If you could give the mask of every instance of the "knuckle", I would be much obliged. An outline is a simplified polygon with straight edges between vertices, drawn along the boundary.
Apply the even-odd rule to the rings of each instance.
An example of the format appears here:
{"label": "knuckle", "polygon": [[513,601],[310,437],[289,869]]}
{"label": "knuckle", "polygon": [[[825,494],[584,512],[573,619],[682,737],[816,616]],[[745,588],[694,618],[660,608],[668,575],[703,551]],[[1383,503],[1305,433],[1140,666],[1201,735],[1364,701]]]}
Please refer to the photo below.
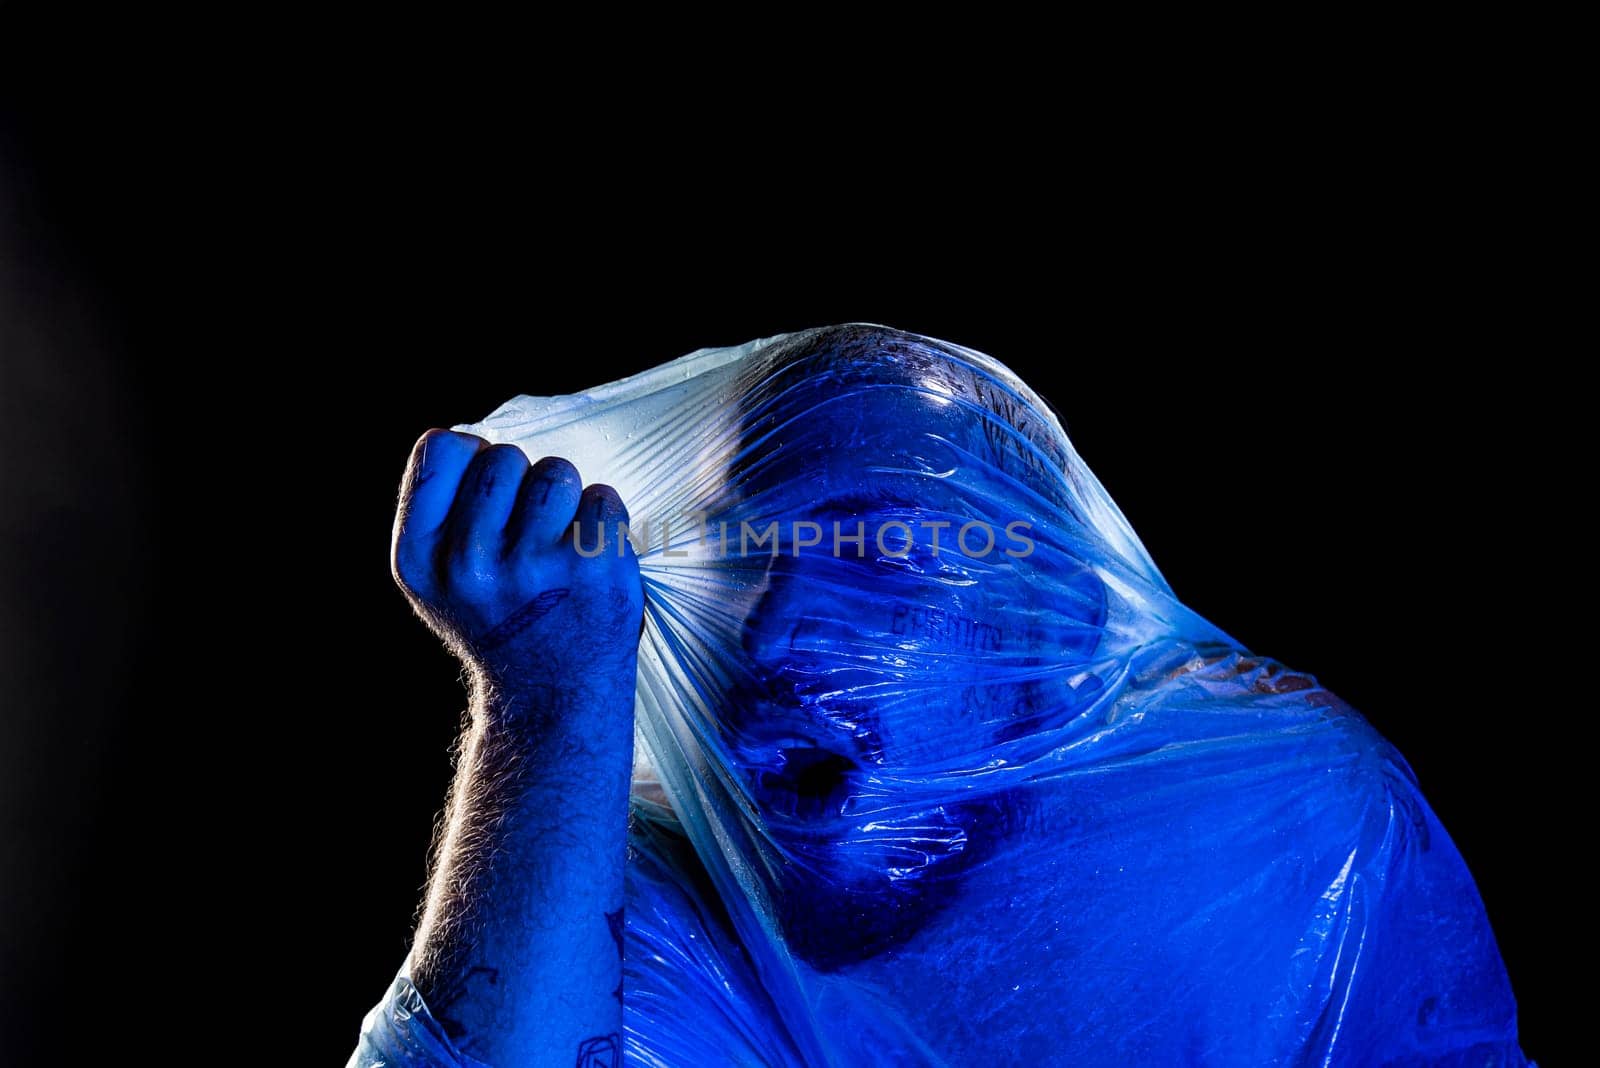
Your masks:
{"label": "knuckle", "polygon": [[513,486],[520,481],[527,466],[525,456],[517,446],[503,443],[487,446],[475,455],[471,461],[466,481],[477,497],[484,498],[491,497],[509,484]]}
{"label": "knuckle", "polygon": [[584,496],[590,507],[594,508],[599,514],[607,519],[619,518],[626,519],[627,511],[619,494],[614,487],[604,483],[592,483],[584,490]]}
{"label": "knuckle", "polygon": [[572,483],[581,483],[581,477],[575,465],[563,457],[555,456],[545,456],[533,465],[540,478],[549,479],[553,484]]}
{"label": "knuckle", "polygon": [[432,428],[420,436],[412,452],[419,462],[427,463],[430,456],[437,458],[440,452],[474,452],[484,444],[484,439],[473,435],[441,428]]}
{"label": "knuckle", "polygon": [[574,498],[578,496],[581,485],[575,469],[563,461],[566,470],[546,465],[546,461],[539,461],[527,475],[526,490],[521,500],[521,506],[530,514],[543,514],[544,510],[565,508],[570,511],[574,506]]}
{"label": "knuckle", "polygon": [[520,447],[512,443],[506,442],[496,442],[486,446],[482,451],[486,460],[497,462],[515,461],[525,456]]}
{"label": "knuckle", "polygon": [[430,445],[437,443],[442,439],[448,438],[451,432],[443,428],[436,427],[425,431],[419,438],[416,444],[418,450],[424,449]]}
{"label": "knuckle", "polygon": [[486,472],[496,473],[514,471],[519,473],[527,467],[526,456],[518,446],[507,443],[498,443],[487,446],[474,459]]}

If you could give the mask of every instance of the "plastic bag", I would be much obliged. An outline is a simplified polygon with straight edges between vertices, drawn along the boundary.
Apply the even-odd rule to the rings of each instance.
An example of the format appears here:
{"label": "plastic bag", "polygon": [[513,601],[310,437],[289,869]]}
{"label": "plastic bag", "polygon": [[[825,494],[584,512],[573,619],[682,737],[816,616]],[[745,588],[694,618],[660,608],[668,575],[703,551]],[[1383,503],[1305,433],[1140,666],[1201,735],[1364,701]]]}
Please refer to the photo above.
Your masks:
{"label": "plastic bag", "polygon": [[1314,679],[1253,655],[1178,601],[1047,405],[1001,364],[966,347],[858,324],[700,352],[574,397],[516,399],[466,431],[574,462],[585,480],[613,484],[628,506],[648,598],[638,675],[638,747],[625,966],[626,1061],[644,1064],[966,1065],[984,1063],[1520,1063],[1514,1000],[1473,880],[1398,753]]}

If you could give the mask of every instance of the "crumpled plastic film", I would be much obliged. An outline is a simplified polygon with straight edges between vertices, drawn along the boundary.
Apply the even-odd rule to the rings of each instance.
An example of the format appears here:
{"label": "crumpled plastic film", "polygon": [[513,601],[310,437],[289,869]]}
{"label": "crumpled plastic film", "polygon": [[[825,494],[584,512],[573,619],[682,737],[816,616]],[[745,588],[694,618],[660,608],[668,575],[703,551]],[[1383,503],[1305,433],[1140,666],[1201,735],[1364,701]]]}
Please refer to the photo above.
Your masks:
{"label": "crumpled plastic film", "polygon": [[412,984],[402,968],[382,1000],[364,1018],[356,1049],[347,1063],[347,1068],[396,1068],[408,1065],[444,1065],[453,1068],[489,1068],[480,1062],[459,1052],[429,1011],[420,993]]}
{"label": "crumpled plastic film", "polygon": [[958,345],[857,324],[699,352],[578,396],[515,399],[466,432],[574,461],[584,480],[616,486],[629,509],[648,600],[637,682],[638,750],[628,892],[624,1006],[628,1063],[807,1065],[1465,1063],[1521,1064],[1513,996],[1474,882],[1401,756],[1354,711],[1307,676],[1249,652],[1180,602],[1045,403],[997,360]]}

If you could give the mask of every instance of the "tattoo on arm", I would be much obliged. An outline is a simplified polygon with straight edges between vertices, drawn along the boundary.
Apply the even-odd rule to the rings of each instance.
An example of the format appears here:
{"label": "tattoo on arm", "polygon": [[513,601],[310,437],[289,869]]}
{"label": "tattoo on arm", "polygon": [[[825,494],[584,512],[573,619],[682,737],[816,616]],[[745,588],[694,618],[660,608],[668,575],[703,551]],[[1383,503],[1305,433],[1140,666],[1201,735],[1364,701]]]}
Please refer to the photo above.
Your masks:
{"label": "tattoo on arm", "polygon": [[605,912],[605,916],[611,935],[615,941],[619,966],[619,979],[613,994],[620,1005],[623,999],[623,981],[621,973],[623,958],[624,906],[612,911]]}
{"label": "tattoo on arm", "polygon": [[[606,1035],[587,1038],[580,1043],[577,1056],[577,1068],[621,1068],[622,1060],[621,1040],[617,1032]],[[620,972],[624,955],[625,905],[604,913],[608,928],[615,943]],[[619,973],[619,980],[613,993],[620,1005],[622,999],[623,982]]]}
{"label": "tattoo on arm", "polygon": [[466,997],[484,998],[483,992],[472,989],[477,983],[486,983],[490,986],[498,985],[499,969],[490,967],[472,966],[464,971],[457,971],[448,983],[433,996],[436,1007],[435,1017],[451,1039],[462,1052],[472,1054],[477,1036],[473,1035],[466,1026],[459,1021],[453,1006]]}
{"label": "tattoo on arm", "polygon": [[556,588],[541,592],[485,634],[478,644],[480,651],[489,651],[508,642],[545,615],[571,592],[566,588]]}
{"label": "tattoo on arm", "polygon": [[622,1062],[620,1038],[616,1032],[611,1034],[584,1039],[580,1045],[577,1058],[577,1068],[620,1068]]}

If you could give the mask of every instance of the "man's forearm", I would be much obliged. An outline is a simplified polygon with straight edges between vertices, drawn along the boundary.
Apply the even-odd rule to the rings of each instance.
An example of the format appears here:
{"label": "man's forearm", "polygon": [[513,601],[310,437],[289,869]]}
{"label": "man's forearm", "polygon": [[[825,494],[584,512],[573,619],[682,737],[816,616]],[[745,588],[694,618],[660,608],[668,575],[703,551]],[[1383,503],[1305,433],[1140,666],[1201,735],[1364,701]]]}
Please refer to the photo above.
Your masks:
{"label": "man's forearm", "polygon": [[[632,742],[633,668],[632,662],[603,676],[586,678],[581,686],[477,686],[471,725],[464,735],[411,960],[411,977],[432,1012],[462,1052],[497,1065],[572,1065],[588,1049],[596,1063],[620,1063],[623,879]],[[616,1047],[611,1060],[598,1054]]]}
{"label": "man's forearm", "polygon": [[411,981],[460,1053],[501,1066],[620,1063],[622,914],[636,663],[644,597],[637,559],[619,534],[616,553],[579,554],[579,530],[600,541],[628,517],[616,490],[600,482],[585,486],[571,462],[547,455],[534,464],[514,445],[491,445],[475,436],[435,428],[417,440],[401,484],[391,551],[393,576],[421,618],[461,659],[475,681],[471,723],[460,744],[456,778],[435,848],[426,901],[408,964]]}

